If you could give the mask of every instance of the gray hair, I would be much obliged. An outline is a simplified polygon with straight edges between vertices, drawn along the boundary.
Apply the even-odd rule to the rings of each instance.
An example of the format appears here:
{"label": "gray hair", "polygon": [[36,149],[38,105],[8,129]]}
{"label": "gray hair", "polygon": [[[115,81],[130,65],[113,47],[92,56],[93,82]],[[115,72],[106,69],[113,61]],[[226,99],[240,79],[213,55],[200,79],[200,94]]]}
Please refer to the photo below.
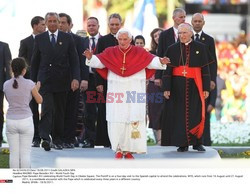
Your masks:
{"label": "gray hair", "polygon": [[45,23],[48,19],[48,17],[52,16],[56,16],[56,17],[59,22],[59,15],[55,12],[48,12],[45,16]]}
{"label": "gray hair", "polygon": [[130,39],[132,39],[132,37],[133,37],[131,33],[128,29],[124,28],[122,28],[116,33],[115,37],[116,35],[116,39],[118,39],[119,35],[122,34],[127,34]]}
{"label": "gray hair", "polygon": [[203,14],[199,13],[195,13],[194,15],[193,13],[192,19],[192,21],[194,17],[199,16],[200,16],[203,21],[204,21],[204,17]]}
{"label": "gray hair", "polygon": [[186,15],[186,11],[184,9],[180,8],[176,8],[173,12],[173,16],[175,16],[179,13],[185,13]]}
{"label": "gray hair", "polygon": [[115,18],[119,19],[120,22],[122,22],[122,18],[121,18],[120,14],[116,13],[114,13],[110,15],[108,19],[109,22],[111,18]]}
{"label": "gray hair", "polygon": [[186,28],[191,32],[193,33],[193,27],[188,23],[183,23],[178,26],[178,30],[181,28],[185,27]]}

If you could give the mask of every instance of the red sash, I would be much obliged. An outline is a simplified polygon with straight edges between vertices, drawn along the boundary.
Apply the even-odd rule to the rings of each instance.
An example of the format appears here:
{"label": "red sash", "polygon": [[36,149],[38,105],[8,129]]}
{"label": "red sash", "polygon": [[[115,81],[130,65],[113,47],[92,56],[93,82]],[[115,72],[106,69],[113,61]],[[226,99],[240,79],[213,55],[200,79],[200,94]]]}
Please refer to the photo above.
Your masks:
{"label": "red sash", "polygon": [[205,102],[202,85],[201,70],[199,67],[192,67],[184,66],[181,66],[173,68],[173,75],[176,76],[182,76],[188,78],[193,78],[198,89],[200,98],[202,103],[202,113],[201,122],[196,126],[190,130],[190,133],[197,137],[198,139],[201,138],[202,135],[204,130],[205,116]]}

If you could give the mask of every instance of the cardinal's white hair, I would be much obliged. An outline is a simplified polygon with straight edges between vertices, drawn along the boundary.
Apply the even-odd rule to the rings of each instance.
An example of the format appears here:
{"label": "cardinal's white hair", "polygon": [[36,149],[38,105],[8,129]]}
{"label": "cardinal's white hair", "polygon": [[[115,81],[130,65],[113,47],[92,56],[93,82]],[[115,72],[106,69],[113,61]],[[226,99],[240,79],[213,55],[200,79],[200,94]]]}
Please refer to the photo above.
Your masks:
{"label": "cardinal's white hair", "polygon": [[188,23],[183,23],[178,26],[178,30],[181,28],[186,28],[190,31],[193,32],[193,27]]}

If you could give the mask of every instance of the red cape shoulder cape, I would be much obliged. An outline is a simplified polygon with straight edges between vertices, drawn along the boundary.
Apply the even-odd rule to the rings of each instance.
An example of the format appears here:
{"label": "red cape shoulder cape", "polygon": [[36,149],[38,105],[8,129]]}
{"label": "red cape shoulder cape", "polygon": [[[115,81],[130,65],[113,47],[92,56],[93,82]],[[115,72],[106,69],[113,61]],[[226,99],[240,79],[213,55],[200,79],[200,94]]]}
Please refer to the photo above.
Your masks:
{"label": "red cape shoulder cape", "polygon": [[123,77],[127,77],[132,75],[144,69],[146,70],[146,78],[149,79],[155,72],[155,70],[146,68],[150,63],[154,57],[155,56],[148,52],[144,49],[143,48],[131,45],[132,46],[131,50],[129,47],[126,51],[122,51],[125,52],[129,49],[130,49],[127,53],[126,56],[125,64],[124,66],[126,69],[122,75],[122,73],[121,69],[123,66],[123,54],[119,48],[118,46],[110,47],[106,48],[102,53],[95,55],[98,57],[102,64],[104,64],[106,68],[102,69],[96,69],[97,72],[105,79],[107,79],[108,70],[109,70],[118,75]]}

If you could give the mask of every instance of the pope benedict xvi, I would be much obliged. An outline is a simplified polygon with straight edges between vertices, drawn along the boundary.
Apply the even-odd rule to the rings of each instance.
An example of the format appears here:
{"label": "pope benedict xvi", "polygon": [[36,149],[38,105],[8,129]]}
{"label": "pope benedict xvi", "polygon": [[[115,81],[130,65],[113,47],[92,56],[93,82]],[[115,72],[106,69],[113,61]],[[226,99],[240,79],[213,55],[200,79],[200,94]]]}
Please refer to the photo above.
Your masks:
{"label": "pope benedict xvi", "polygon": [[[153,55],[146,51],[145,49],[131,45],[132,35],[128,30],[121,28],[116,35],[119,45],[105,49],[103,52],[97,55],[93,55],[89,50],[85,50],[84,54],[87,59],[85,64],[96,69],[102,77],[108,80],[107,100],[106,105],[106,110],[108,125],[108,133],[112,148],[116,153],[115,158],[120,159],[124,157],[126,159],[133,159],[133,153],[146,153],[147,149],[146,139],[146,124],[145,120],[146,116],[146,79],[151,77],[155,73],[155,69],[166,69],[166,64],[170,62],[168,58],[160,58]],[[110,95],[112,97],[113,101],[108,101]]]}

